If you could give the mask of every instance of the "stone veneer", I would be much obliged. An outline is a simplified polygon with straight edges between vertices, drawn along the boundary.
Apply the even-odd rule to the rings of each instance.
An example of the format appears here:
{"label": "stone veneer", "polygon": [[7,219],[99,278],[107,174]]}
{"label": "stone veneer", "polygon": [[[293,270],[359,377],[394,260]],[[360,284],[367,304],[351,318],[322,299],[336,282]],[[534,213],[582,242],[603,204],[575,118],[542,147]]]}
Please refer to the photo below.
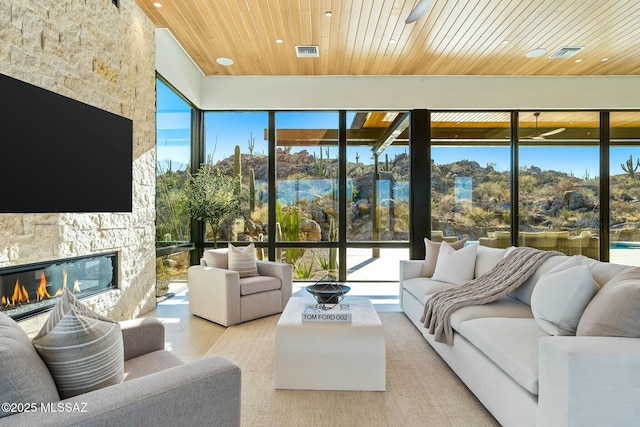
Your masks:
{"label": "stone veneer", "polygon": [[[121,0],[119,9],[109,0],[2,0],[0,4],[0,73],[4,74],[133,120],[133,209],[131,213],[41,214],[0,214],[0,267],[113,251],[119,251],[119,289],[91,298],[87,302],[91,307],[116,320],[132,318],[155,307],[155,41],[153,24],[132,0]],[[34,332],[46,318],[45,314],[21,323],[28,333]],[[96,154],[108,147],[96,147]]]}

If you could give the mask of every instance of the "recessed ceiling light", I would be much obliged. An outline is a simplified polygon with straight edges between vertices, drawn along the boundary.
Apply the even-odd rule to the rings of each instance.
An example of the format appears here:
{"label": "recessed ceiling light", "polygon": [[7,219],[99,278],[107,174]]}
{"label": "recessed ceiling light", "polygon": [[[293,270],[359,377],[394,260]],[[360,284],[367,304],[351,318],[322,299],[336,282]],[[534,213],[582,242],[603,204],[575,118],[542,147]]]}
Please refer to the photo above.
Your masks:
{"label": "recessed ceiling light", "polygon": [[574,61],[577,63],[579,63],[583,61],[582,59],[578,59]]}
{"label": "recessed ceiling light", "polygon": [[278,43],[283,43],[283,40],[278,38],[278,39],[275,40],[277,44]]}
{"label": "recessed ceiling light", "polygon": [[330,17],[332,16],[332,12],[330,11],[326,11],[325,14],[326,17]]}
{"label": "recessed ceiling light", "polygon": [[159,2],[153,2],[153,6],[157,8],[161,8],[162,6],[163,5]]}
{"label": "recessed ceiling light", "polygon": [[529,58],[539,57],[540,56],[546,53],[546,48],[537,48],[527,52],[525,56]]}
{"label": "recessed ceiling light", "polygon": [[505,45],[509,43],[509,40],[505,40],[500,44]]}
{"label": "recessed ceiling light", "polygon": [[391,44],[395,44],[396,43],[396,39],[393,39],[393,38],[389,40],[390,45]]}
{"label": "recessed ceiling light", "polygon": [[229,66],[233,64],[235,62],[231,59],[226,57],[220,57],[216,59],[216,61],[217,63],[224,66]]}
{"label": "recessed ceiling light", "polygon": [[609,58],[602,58],[602,60],[600,61],[604,62],[609,60]]}

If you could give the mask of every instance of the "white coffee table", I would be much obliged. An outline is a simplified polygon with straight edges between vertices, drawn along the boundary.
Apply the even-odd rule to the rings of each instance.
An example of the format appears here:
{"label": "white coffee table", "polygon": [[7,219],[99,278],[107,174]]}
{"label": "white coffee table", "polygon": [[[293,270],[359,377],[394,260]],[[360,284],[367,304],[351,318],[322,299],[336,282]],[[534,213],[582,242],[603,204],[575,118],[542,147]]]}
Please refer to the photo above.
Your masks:
{"label": "white coffee table", "polygon": [[302,322],[302,313],[306,305],[316,303],[312,297],[291,297],[282,314],[276,327],[275,350],[275,389],[384,391],[386,387],[386,353],[383,326],[373,306],[368,298],[346,297],[341,304],[349,304],[352,322]]}

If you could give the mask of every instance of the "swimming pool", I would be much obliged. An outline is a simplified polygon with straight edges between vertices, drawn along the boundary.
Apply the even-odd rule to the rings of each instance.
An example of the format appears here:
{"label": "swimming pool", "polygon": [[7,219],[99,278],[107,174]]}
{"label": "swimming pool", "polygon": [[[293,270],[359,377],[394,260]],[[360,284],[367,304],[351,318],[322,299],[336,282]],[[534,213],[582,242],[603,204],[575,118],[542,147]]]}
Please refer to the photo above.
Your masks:
{"label": "swimming pool", "polygon": [[610,249],[640,249],[640,242],[611,242],[610,245]]}

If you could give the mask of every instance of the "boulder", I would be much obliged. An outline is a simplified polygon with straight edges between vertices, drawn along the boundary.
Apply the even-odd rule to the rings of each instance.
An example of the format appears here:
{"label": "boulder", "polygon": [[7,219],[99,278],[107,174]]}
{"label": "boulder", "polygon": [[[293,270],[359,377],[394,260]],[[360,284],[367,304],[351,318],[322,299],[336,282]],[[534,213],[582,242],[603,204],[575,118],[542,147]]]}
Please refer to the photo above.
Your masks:
{"label": "boulder", "polygon": [[302,235],[304,241],[320,241],[322,236],[321,228],[319,224],[315,221],[310,219],[303,219],[300,224],[300,231]]}
{"label": "boulder", "polygon": [[563,196],[564,201],[564,205],[568,207],[568,209],[572,210],[576,210],[585,207],[585,201],[584,197],[581,192],[575,191],[566,191]]}

